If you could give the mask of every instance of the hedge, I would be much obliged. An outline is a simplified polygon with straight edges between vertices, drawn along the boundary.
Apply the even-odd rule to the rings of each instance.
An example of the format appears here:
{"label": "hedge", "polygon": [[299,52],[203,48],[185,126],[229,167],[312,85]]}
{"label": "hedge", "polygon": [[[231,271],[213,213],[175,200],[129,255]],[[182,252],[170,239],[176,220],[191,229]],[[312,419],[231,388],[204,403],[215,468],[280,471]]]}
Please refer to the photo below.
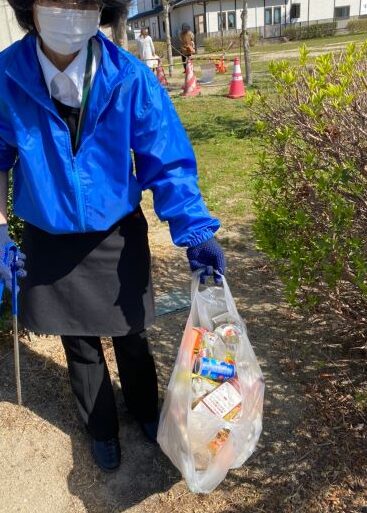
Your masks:
{"label": "hedge", "polygon": [[367,32],[367,18],[363,18],[363,19],[349,21],[347,25],[347,30],[351,33],[360,33]]}
{"label": "hedge", "polygon": [[[243,41],[238,32],[238,34],[228,35],[223,35],[223,44],[222,41],[222,37],[219,35],[208,37],[203,39],[203,43],[205,51],[209,53],[222,51],[223,49],[226,50],[232,42],[231,50],[242,50]],[[250,46],[255,46],[259,39],[259,34],[256,32],[249,32],[249,42]]]}
{"label": "hedge", "polygon": [[289,26],[285,28],[282,35],[290,40],[302,40],[309,39],[326,37],[335,35],[336,29],[336,22],[330,22],[332,23],[315,24],[304,26],[295,25],[293,26]]}
{"label": "hedge", "polygon": [[358,48],[352,43],[340,55],[328,54],[317,57],[313,66],[308,60],[308,51],[305,46],[301,50],[300,62],[295,66],[286,61],[273,62],[270,67],[275,94],[271,96],[255,95],[255,111],[264,146],[259,171],[254,174],[256,220],[255,229],[258,245],[272,260],[284,282],[288,299],[293,303],[318,312],[332,314],[336,320],[333,326],[337,326],[351,338],[365,339],[367,332],[366,314],[367,306],[367,145],[366,129],[367,109],[367,42]]}

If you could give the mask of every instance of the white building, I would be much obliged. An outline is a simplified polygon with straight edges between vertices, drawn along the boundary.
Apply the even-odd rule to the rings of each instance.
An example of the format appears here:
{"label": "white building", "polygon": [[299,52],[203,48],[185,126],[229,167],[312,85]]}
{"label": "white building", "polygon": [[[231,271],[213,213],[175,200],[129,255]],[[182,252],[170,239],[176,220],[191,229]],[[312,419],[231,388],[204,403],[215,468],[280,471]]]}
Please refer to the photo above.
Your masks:
{"label": "white building", "polygon": [[[339,29],[345,27],[349,19],[367,15],[367,0],[248,0],[248,27],[252,30],[256,30],[264,37],[277,37],[281,35],[284,28],[295,23],[305,24],[318,22],[337,21]],[[241,27],[242,0],[171,0],[172,7],[170,15],[171,29],[171,35],[177,38],[183,23],[189,24],[200,44],[200,38],[208,34],[216,34],[221,33],[221,23],[224,32],[240,31]],[[165,39],[165,28],[162,19],[162,9],[161,0],[137,0],[138,14],[129,18],[129,23],[134,31],[138,33],[142,27],[148,27],[153,39]],[[16,40],[22,37],[23,33],[18,26],[12,10],[6,0],[0,0],[0,51]]]}
{"label": "white building", "polygon": [[[286,26],[293,23],[307,24],[336,21],[338,28],[344,28],[350,18],[367,15],[367,0],[248,0],[248,27],[253,30],[257,30],[262,37],[279,37]],[[202,35],[220,33],[223,27],[223,31],[233,31],[241,29],[242,0],[173,0],[170,16],[171,28],[171,35],[177,38],[183,23],[189,24],[198,39]],[[165,28],[162,21],[162,9],[161,0],[137,0],[138,13],[128,19],[133,30],[138,31],[143,27],[148,27],[153,39],[162,39],[165,35]]]}

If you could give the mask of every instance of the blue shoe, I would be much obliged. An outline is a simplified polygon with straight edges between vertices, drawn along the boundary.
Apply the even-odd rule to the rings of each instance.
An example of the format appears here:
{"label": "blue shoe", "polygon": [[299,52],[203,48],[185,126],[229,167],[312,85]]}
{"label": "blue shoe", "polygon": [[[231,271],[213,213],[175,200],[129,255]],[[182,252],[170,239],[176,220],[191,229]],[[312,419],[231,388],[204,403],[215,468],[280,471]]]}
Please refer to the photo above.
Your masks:
{"label": "blue shoe", "polygon": [[92,438],[91,447],[91,451],[95,462],[99,468],[105,472],[112,472],[116,470],[120,466],[121,460],[121,450],[118,438],[114,438],[104,441],[98,441]]}

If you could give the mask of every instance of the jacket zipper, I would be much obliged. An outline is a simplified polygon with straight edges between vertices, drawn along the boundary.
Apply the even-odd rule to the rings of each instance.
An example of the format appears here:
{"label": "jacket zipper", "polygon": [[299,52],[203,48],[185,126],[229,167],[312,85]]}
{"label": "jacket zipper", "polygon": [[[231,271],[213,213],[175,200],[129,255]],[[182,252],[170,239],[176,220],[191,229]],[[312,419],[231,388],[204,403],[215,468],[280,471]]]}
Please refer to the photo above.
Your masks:
{"label": "jacket zipper", "polygon": [[84,211],[82,199],[81,186],[79,174],[75,165],[75,158],[76,157],[72,156],[72,179],[74,184],[74,188],[76,195],[77,214],[79,222],[79,226],[82,232],[86,231],[85,213]]}
{"label": "jacket zipper", "polygon": [[111,100],[117,86],[121,84],[122,83],[119,83],[114,86],[107,99],[103,106],[100,110],[93,127],[93,129],[91,133],[85,140],[81,142],[79,148],[87,142],[93,135],[96,129],[99,120],[104,111],[107,107]]}
{"label": "jacket zipper", "polygon": [[78,216],[80,224],[80,227],[84,233],[86,230],[85,214],[84,207],[82,200],[81,186],[79,174],[75,165],[75,163],[78,153],[87,140],[92,137],[98,123],[99,119],[110,102],[112,98],[114,91],[117,86],[115,86],[109,95],[107,100],[103,106],[100,110],[95,122],[92,133],[83,141],[81,141],[80,145],[76,152],[75,157],[72,151],[69,129],[68,132],[68,140],[69,148],[72,158],[72,174],[74,185],[76,192],[77,206]]}

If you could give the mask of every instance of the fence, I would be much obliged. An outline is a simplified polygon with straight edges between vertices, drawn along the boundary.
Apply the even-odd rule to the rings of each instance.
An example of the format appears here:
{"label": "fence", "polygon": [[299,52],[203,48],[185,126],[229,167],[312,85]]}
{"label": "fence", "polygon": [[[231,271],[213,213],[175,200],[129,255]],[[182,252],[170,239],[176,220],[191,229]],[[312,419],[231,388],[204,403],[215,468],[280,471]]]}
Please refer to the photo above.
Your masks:
{"label": "fence", "polygon": [[[333,18],[317,20],[313,20],[298,22],[292,22],[254,27],[248,29],[248,33],[256,32],[260,38],[264,39],[279,38],[283,37],[289,28],[296,29],[306,28],[314,25],[331,24],[335,24],[335,34],[339,34],[346,33],[348,22],[352,20],[357,20],[365,17],[354,16],[353,17],[337,19]],[[230,30],[226,30],[213,32],[209,32],[204,34],[196,34],[196,41],[198,46],[203,45],[203,39],[213,37],[225,37],[229,36],[233,37],[240,34],[242,30],[240,29],[232,29]]]}

